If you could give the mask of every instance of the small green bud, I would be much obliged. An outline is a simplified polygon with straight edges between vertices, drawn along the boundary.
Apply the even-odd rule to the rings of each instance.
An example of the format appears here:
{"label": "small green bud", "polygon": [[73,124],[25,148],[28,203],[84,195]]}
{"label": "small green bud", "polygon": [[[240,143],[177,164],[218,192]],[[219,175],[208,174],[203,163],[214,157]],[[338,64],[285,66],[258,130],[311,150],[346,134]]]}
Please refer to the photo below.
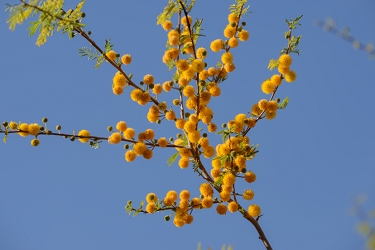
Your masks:
{"label": "small green bud", "polygon": [[201,194],[200,197],[200,199],[204,199],[204,195]]}
{"label": "small green bud", "polygon": [[177,138],[181,139],[182,138],[182,134],[178,133],[176,136]]}
{"label": "small green bud", "polygon": [[70,139],[71,141],[75,141],[75,136],[71,136]]}
{"label": "small green bud", "polygon": [[43,119],[42,117],[42,122],[45,123],[49,122],[48,121],[48,118],[44,117]]}
{"label": "small green bud", "polygon": [[187,118],[191,115],[189,112],[186,112],[185,115],[186,119]]}
{"label": "small green bud", "polygon": [[246,124],[248,124],[249,121],[247,120],[249,119],[245,119],[244,122]]}
{"label": "small green bud", "polygon": [[153,89],[154,88],[154,84],[152,83],[151,83],[148,85],[150,89]]}
{"label": "small green bud", "polygon": [[169,84],[170,87],[173,87],[174,86],[174,82],[172,81],[170,81]]}
{"label": "small green bud", "polygon": [[116,57],[119,58],[120,56],[120,54],[116,54]]}
{"label": "small green bud", "polygon": [[142,82],[141,80],[140,85],[143,86],[144,84],[143,80]]}
{"label": "small green bud", "polygon": [[224,123],[220,126],[222,126],[222,128],[226,128],[227,125]]}
{"label": "small green bud", "polygon": [[124,149],[127,149],[125,150],[129,149],[129,145],[127,144],[125,144],[124,147]]}
{"label": "small green bud", "polygon": [[275,100],[278,104],[280,102],[280,98],[276,98],[276,100]]}
{"label": "small green bud", "polygon": [[170,220],[170,216],[168,215],[167,214],[164,218],[165,221],[169,221]]}
{"label": "small green bud", "polygon": [[8,125],[8,122],[5,121],[1,124],[5,127],[9,126]]}
{"label": "small green bud", "polygon": [[235,166],[234,169],[237,173],[239,171],[239,167],[237,166]]}
{"label": "small green bud", "polygon": [[42,126],[41,125],[39,129],[41,130],[39,131],[44,131],[46,129]]}
{"label": "small green bud", "polygon": [[113,130],[112,126],[108,126],[107,129],[107,131],[112,132],[110,131],[114,131]]}
{"label": "small green bud", "polygon": [[161,120],[160,119],[156,121],[157,124],[161,124]]}
{"label": "small green bud", "polygon": [[87,34],[90,36],[92,34],[91,30],[90,32],[89,30]]}
{"label": "small green bud", "polygon": [[247,172],[246,168],[243,168],[242,167],[241,172],[245,174]]}
{"label": "small green bud", "polygon": [[82,12],[81,15],[82,18],[85,18],[86,15],[85,12]]}
{"label": "small green bud", "polygon": [[59,125],[57,125],[56,128],[56,130],[59,130],[57,131],[61,130],[61,126]]}
{"label": "small green bud", "polygon": [[65,139],[69,137],[66,135],[63,136]]}
{"label": "small green bud", "polygon": [[207,133],[203,133],[202,135],[205,139],[207,137]]}
{"label": "small green bud", "polygon": [[242,26],[246,26],[246,22],[242,22],[241,24]]}
{"label": "small green bud", "polygon": [[175,141],[174,140],[173,137],[170,137],[169,140],[171,142]]}
{"label": "small green bud", "polygon": [[234,28],[235,26],[236,28],[236,23],[235,22],[231,22],[230,25],[230,26]]}

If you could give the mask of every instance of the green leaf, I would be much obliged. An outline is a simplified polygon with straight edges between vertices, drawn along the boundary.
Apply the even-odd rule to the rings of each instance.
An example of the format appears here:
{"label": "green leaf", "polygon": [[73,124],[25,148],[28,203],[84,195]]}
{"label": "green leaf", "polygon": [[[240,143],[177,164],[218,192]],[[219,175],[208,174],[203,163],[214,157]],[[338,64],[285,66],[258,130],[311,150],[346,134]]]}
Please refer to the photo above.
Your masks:
{"label": "green leaf", "polygon": [[174,14],[178,12],[179,9],[178,4],[177,2],[170,0],[168,1],[168,5],[165,7],[163,12],[157,16],[157,25],[163,24],[166,20],[171,18]]}
{"label": "green leaf", "polygon": [[169,167],[175,162],[179,154],[179,152],[174,153],[172,156],[170,156],[167,161]]}
{"label": "green leaf", "polygon": [[40,27],[40,23],[37,19],[37,21],[29,22],[29,26],[27,30],[29,30],[30,31],[29,36],[35,35],[34,34],[38,29]]}
{"label": "green leaf", "polygon": [[270,70],[271,71],[276,68],[277,68],[279,64],[278,60],[275,59],[271,59],[268,65],[268,67]]}
{"label": "green leaf", "polygon": [[278,109],[285,109],[289,102],[289,98],[287,97],[279,104],[278,105]]}

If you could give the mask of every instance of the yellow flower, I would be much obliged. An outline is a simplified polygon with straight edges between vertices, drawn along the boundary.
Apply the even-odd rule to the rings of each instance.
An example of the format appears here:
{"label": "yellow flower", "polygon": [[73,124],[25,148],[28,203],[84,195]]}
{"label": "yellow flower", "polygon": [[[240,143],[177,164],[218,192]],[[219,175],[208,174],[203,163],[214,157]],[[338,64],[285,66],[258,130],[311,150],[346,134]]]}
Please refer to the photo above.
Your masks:
{"label": "yellow flower", "polygon": [[169,20],[165,20],[167,21],[164,21],[162,25],[163,29],[167,31],[171,29],[173,25],[171,21]]}
{"label": "yellow flower", "polygon": [[187,97],[191,97],[195,94],[195,90],[193,86],[189,85],[187,86],[185,86],[183,90],[184,97],[185,96]]}
{"label": "yellow flower", "polygon": [[210,132],[216,132],[217,128],[217,125],[211,122],[211,124],[210,122],[207,126],[207,130]]}
{"label": "yellow flower", "polygon": [[16,122],[12,121],[9,123],[9,127],[11,130],[15,130],[18,129],[18,124]]}
{"label": "yellow flower", "polygon": [[200,59],[196,59],[192,61],[192,66],[193,70],[197,72],[201,72],[203,71],[205,67],[205,63],[201,60]]}
{"label": "yellow flower", "polygon": [[226,38],[230,38],[235,36],[236,32],[236,28],[231,26],[229,23],[229,26],[228,24],[224,30],[224,35]]}
{"label": "yellow flower", "polygon": [[172,190],[171,190],[167,192],[166,197],[167,198],[171,200],[173,201],[171,202],[175,202],[177,200],[178,196],[176,191]]}
{"label": "yellow flower", "polygon": [[228,20],[230,23],[233,22],[238,23],[239,19],[239,17],[234,13],[230,13],[228,16]]}
{"label": "yellow flower", "polygon": [[172,88],[171,83],[170,81],[167,81],[163,83],[163,88],[165,92],[169,92],[171,89]]}
{"label": "yellow flower", "polygon": [[260,215],[261,213],[261,209],[258,205],[254,204],[250,205],[248,208],[248,212],[250,216],[255,217]]}
{"label": "yellow flower", "polygon": [[108,141],[109,144],[117,144],[121,142],[122,138],[121,134],[118,132],[114,132],[116,133],[113,133],[109,136]]}
{"label": "yellow flower", "polygon": [[207,208],[211,208],[213,203],[212,197],[205,197],[202,201],[202,207]]}
{"label": "yellow flower", "polygon": [[201,47],[197,49],[196,54],[198,59],[202,59],[206,58],[207,54],[207,50],[205,48]]}
{"label": "yellow flower", "polygon": [[220,191],[220,198],[221,200],[226,202],[230,200],[230,192],[224,191],[224,189],[221,193]]}
{"label": "yellow flower", "polygon": [[259,116],[262,112],[262,111],[259,107],[258,103],[257,103],[253,105],[251,111],[252,115],[257,116]]}
{"label": "yellow flower", "polygon": [[110,60],[115,61],[117,57],[116,54],[116,52],[112,50],[111,50],[107,52],[106,55]]}
{"label": "yellow flower", "polygon": [[116,125],[116,129],[121,132],[125,132],[125,131],[127,128],[127,126],[126,122],[122,121],[119,121]]}
{"label": "yellow flower", "polygon": [[127,54],[126,54],[122,56],[121,59],[122,63],[126,65],[130,64],[132,62],[132,58],[131,55]]}
{"label": "yellow flower", "polygon": [[151,99],[151,97],[149,93],[147,92],[143,92],[140,99],[137,103],[140,105],[146,105]]}
{"label": "yellow flower", "polygon": [[153,214],[155,211],[156,206],[155,203],[148,203],[146,207],[146,211],[151,214]]}
{"label": "yellow flower", "polygon": [[216,208],[216,210],[219,215],[223,215],[226,214],[227,210],[227,207],[223,204],[218,204]]}
{"label": "yellow flower", "polygon": [[190,142],[197,143],[199,141],[200,137],[200,132],[198,131],[194,131],[190,133],[188,133],[188,138]]}
{"label": "yellow flower", "polygon": [[280,56],[278,61],[279,61],[280,64],[283,64],[289,66],[292,64],[292,59],[290,55],[288,54],[284,54]]}
{"label": "yellow flower", "polygon": [[269,102],[267,107],[267,111],[272,112],[276,112],[278,108],[278,103],[274,100],[273,100]]}
{"label": "yellow flower", "polygon": [[228,206],[228,210],[232,213],[236,212],[238,210],[238,206],[237,202],[233,201],[229,203]]}
{"label": "yellow flower", "polygon": [[235,65],[232,63],[228,63],[224,65],[224,69],[227,70],[225,71],[229,73],[234,71],[235,69]]}
{"label": "yellow flower", "polygon": [[212,86],[214,87],[210,88],[209,92],[210,92],[212,96],[216,97],[220,96],[221,92],[221,90],[219,86]]}
{"label": "yellow flower", "polygon": [[123,132],[125,139],[130,140],[134,138],[135,134],[135,130],[132,128],[128,128]]}
{"label": "yellow flower", "polygon": [[221,39],[217,39],[213,41],[212,41],[210,45],[210,47],[213,52],[217,52],[221,50],[222,46],[222,42],[223,43]]}
{"label": "yellow flower", "polygon": [[133,149],[133,150],[138,156],[142,156],[146,149],[147,149],[146,144],[142,142],[137,142],[139,143],[135,143]]}
{"label": "yellow flower", "polygon": [[245,181],[247,181],[249,183],[255,182],[256,178],[256,176],[253,172],[249,171],[247,173],[246,171],[244,178],[245,176]]}
{"label": "yellow flower", "polygon": [[29,124],[28,127],[28,131],[30,135],[34,135],[34,136],[38,135],[38,134],[40,130],[40,126],[36,123],[32,123],[34,124]]}
{"label": "yellow flower", "polygon": [[246,200],[250,200],[253,199],[254,195],[254,192],[252,190],[248,189],[246,189],[243,194],[243,198]]}
{"label": "yellow flower", "polygon": [[164,137],[161,137],[160,139],[159,137],[158,144],[161,148],[165,148],[168,144],[168,140]]}
{"label": "yellow flower", "polygon": [[275,112],[266,111],[266,117],[265,115],[266,119],[271,120],[275,118],[277,113],[276,114],[276,110]]}
{"label": "yellow flower", "polygon": [[207,137],[204,137],[200,138],[199,142],[198,142],[201,147],[203,148],[207,148],[209,145],[209,141]]}
{"label": "yellow flower", "polygon": [[123,92],[123,87],[116,85],[114,85],[112,89],[114,94],[117,95],[121,95]]}
{"label": "yellow flower", "polygon": [[296,74],[293,70],[289,70],[286,74],[284,74],[285,81],[288,82],[294,82],[296,78]]}
{"label": "yellow flower", "polygon": [[32,146],[38,146],[40,143],[39,139],[36,138],[32,140],[31,143]]}
{"label": "yellow flower", "polygon": [[258,106],[261,111],[262,109],[262,111],[267,109],[268,107],[268,101],[266,99],[262,99],[258,102]]}
{"label": "yellow flower", "polygon": [[149,203],[155,203],[158,199],[155,193],[148,193],[146,196],[146,201]]}
{"label": "yellow flower", "polygon": [[244,30],[243,30],[239,32],[238,35],[239,40],[243,42],[247,40],[248,40],[248,39],[250,35],[248,31]]}
{"label": "yellow flower", "polygon": [[188,21],[190,26],[192,25],[192,17],[188,15],[188,19],[187,20],[186,16],[184,16],[181,18],[181,22],[184,26],[188,26],[188,22],[187,24]]}
{"label": "yellow flower", "polygon": [[232,63],[233,59],[233,56],[231,52],[227,52],[223,53],[221,57],[221,61],[225,64],[230,63]]}
{"label": "yellow flower", "polygon": [[196,72],[192,66],[193,65],[189,65],[189,68],[187,70],[183,71],[183,76],[188,79],[189,79],[193,78]]}
{"label": "yellow flower", "polygon": [[276,86],[269,80],[267,80],[263,82],[261,86],[261,90],[266,94],[270,94],[274,91]]}
{"label": "yellow flower", "polygon": [[206,183],[203,183],[201,184],[199,189],[201,194],[206,197],[208,196],[212,197],[214,192],[210,184]]}
{"label": "yellow flower", "polygon": [[247,119],[246,114],[240,113],[236,115],[235,120],[236,121],[242,124],[243,124],[246,119]]}
{"label": "yellow flower", "polygon": [[279,73],[284,74],[288,73],[289,71],[289,65],[284,64],[280,64],[279,63],[278,68]]}
{"label": "yellow flower", "polygon": [[155,134],[153,130],[151,129],[146,129],[145,133],[144,131],[145,135],[145,140],[152,140],[154,138]]}
{"label": "yellow flower", "polygon": [[189,165],[189,159],[187,158],[180,158],[179,162],[178,163],[179,167],[182,169],[184,169],[188,167]]}
{"label": "yellow flower", "polygon": [[182,71],[188,70],[189,68],[189,64],[187,60],[181,59],[177,61],[176,65],[177,69],[181,70]]}
{"label": "yellow flower", "polygon": [[233,185],[235,183],[236,179],[236,177],[230,172],[228,172],[224,175],[223,180],[223,184],[226,185]]}
{"label": "yellow flower", "polygon": [[[90,136],[90,132],[86,130],[81,130],[80,132],[79,130],[78,136],[83,136],[88,137]],[[83,143],[87,143],[90,139],[91,138],[78,138],[79,141]]]}
{"label": "yellow flower", "polygon": [[157,95],[161,94],[162,93],[162,89],[163,89],[161,85],[159,84],[155,84],[153,89],[152,90],[153,93]]}
{"label": "yellow flower", "polygon": [[238,41],[235,37],[231,37],[228,41],[228,44],[230,48],[236,48],[238,45]]}
{"label": "yellow flower", "polygon": [[272,81],[275,86],[280,86],[282,82],[282,79],[280,75],[276,74],[272,76],[270,80]]}
{"label": "yellow flower", "polygon": [[144,76],[143,81],[144,83],[148,85],[149,84],[153,84],[154,82],[154,77],[150,74],[148,74]]}
{"label": "yellow flower", "polygon": [[133,150],[128,150],[125,154],[125,159],[127,162],[131,162],[135,160],[136,156],[136,155]]}
{"label": "yellow flower", "polygon": [[176,128],[181,129],[183,129],[185,124],[185,120],[181,118],[178,119],[177,118],[175,122]]}
{"label": "yellow flower", "polygon": [[170,110],[166,112],[165,115],[166,120],[174,120],[176,117],[175,112],[172,110]]}
{"label": "yellow flower", "polygon": [[207,146],[203,148],[203,154],[205,158],[210,158],[214,155],[215,151],[213,147],[211,146]]}
{"label": "yellow flower", "polygon": [[146,149],[143,153],[143,157],[148,160],[149,159],[151,159],[153,155],[153,151],[149,149]]}
{"label": "yellow flower", "polygon": [[140,89],[133,89],[130,94],[131,99],[136,102],[138,102],[141,98],[143,94],[143,91]]}
{"label": "yellow flower", "polygon": [[190,192],[187,190],[183,190],[181,191],[179,196],[181,200],[188,200],[190,197]]}

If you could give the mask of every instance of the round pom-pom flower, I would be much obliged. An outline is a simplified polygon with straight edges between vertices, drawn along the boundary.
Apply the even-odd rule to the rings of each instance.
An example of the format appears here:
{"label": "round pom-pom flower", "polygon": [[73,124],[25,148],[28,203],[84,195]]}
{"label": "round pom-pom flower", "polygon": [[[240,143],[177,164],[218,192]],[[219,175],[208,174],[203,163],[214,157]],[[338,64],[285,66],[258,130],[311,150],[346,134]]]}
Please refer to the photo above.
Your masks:
{"label": "round pom-pom flower", "polygon": [[162,84],[155,84],[153,89],[152,90],[153,93],[157,95],[161,94],[163,89],[161,85]]}
{"label": "round pom-pom flower", "polygon": [[207,55],[207,50],[205,48],[201,47],[197,49],[196,54],[198,59],[204,59]]}
{"label": "round pom-pom flower", "polygon": [[162,25],[163,29],[167,31],[171,29],[173,25],[173,23],[169,20],[165,20],[167,21],[164,21]]}
{"label": "round pom-pom flower", "polygon": [[181,23],[185,26],[188,26],[188,21],[190,26],[191,24],[192,26],[192,17],[188,15],[188,18],[185,17],[187,16],[183,16],[181,19]]}
{"label": "round pom-pom flower", "polygon": [[23,137],[24,137],[28,136],[28,124],[24,123],[23,123],[19,125],[19,130],[21,131],[25,131],[23,132],[18,132],[19,135]]}
{"label": "round pom-pom flower", "polygon": [[132,58],[131,55],[127,54],[126,54],[122,56],[121,59],[122,63],[126,65],[130,64],[132,62]]}
{"label": "round pom-pom flower", "polygon": [[290,66],[292,63],[292,59],[290,55],[288,54],[284,54],[280,56],[279,59],[279,63],[282,64]]}
{"label": "round pom-pom flower", "polygon": [[213,41],[212,41],[210,45],[210,47],[213,52],[217,52],[221,50],[222,46],[222,41],[221,39],[217,39]]}
{"label": "round pom-pom flower", "polygon": [[238,210],[238,206],[237,202],[233,201],[229,203],[228,206],[228,210],[232,213],[236,212]]}
{"label": "round pom-pom flower", "polygon": [[146,201],[149,203],[155,203],[158,199],[155,193],[148,193],[146,196]]}
{"label": "round pom-pom flower", "polygon": [[236,28],[231,26],[232,25],[227,25],[225,29],[224,30],[224,35],[226,38],[230,38],[235,36],[236,32]]}
{"label": "round pom-pom flower", "polygon": [[148,203],[146,207],[146,211],[151,214],[153,214],[155,211],[156,206],[155,203]]}
{"label": "round pom-pom flower", "polygon": [[121,142],[122,138],[121,134],[118,132],[114,132],[116,133],[113,133],[109,136],[108,141],[109,144],[117,144]]}
{"label": "round pom-pom flower", "polygon": [[117,95],[121,95],[123,92],[123,87],[116,85],[114,85],[112,89],[114,94]]}
{"label": "round pom-pom flower", "polygon": [[234,13],[230,13],[228,16],[228,22],[233,23],[231,22],[238,23],[239,19],[239,17]]}
{"label": "round pom-pom flower", "polygon": [[168,120],[174,120],[176,117],[175,112],[172,110],[170,110],[165,113],[165,118]]}
{"label": "round pom-pom flower", "polygon": [[118,86],[123,87],[126,83],[126,79],[124,75],[122,73],[118,72],[117,72],[114,77],[113,80],[113,84],[117,85]]}
{"label": "round pom-pom flower", "polygon": [[204,147],[203,150],[203,154],[205,158],[209,158],[213,157],[213,156],[215,152],[214,148],[211,146],[206,146],[208,147]]}
{"label": "round pom-pom flower", "polygon": [[[80,132],[79,130],[78,136],[83,136],[88,137],[90,136],[90,132],[87,130],[81,130]],[[83,143],[87,143],[90,139],[91,138],[78,138],[79,141]]]}
{"label": "round pom-pom flower", "polygon": [[280,75],[276,74],[272,76],[270,80],[271,80],[271,83],[272,81],[274,85],[277,86],[281,85],[282,81],[282,79]]}
{"label": "round pom-pom flower", "polygon": [[222,54],[221,59],[221,61],[225,64],[234,62],[233,61],[233,56],[231,52],[226,52]]}
{"label": "round pom-pom flower", "polygon": [[146,149],[143,154],[143,157],[148,160],[152,158],[153,154],[153,151],[149,149]]}
{"label": "round pom-pom flower", "polygon": [[250,205],[248,208],[248,212],[250,216],[255,217],[259,216],[261,213],[261,209],[258,205],[254,204]]}
{"label": "round pom-pom flower", "polygon": [[190,197],[190,192],[187,190],[183,190],[181,191],[179,196],[181,200],[188,200]]}
{"label": "round pom-pom flower", "polygon": [[255,182],[256,178],[256,176],[253,172],[249,171],[247,173],[246,171],[244,178],[245,176],[245,181],[247,181],[249,183]]}
{"label": "round pom-pom flower", "polygon": [[136,155],[133,150],[128,150],[125,154],[125,159],[127,162],[131,162],[135,160],[136,156]]}
{"label": "round pom-pom flower", "polygon": [[284,74],[285,81],[291,83],[289,82],[294,82],[296,78],[296,74],[293,70],[289,70],[286,74]]}
{"label": "round pom-pom flower", "polygon": [[238,35],[239,40],[243,42],[248,40],[249,36],[250,36],[249,32],[245,30],[243,30],[239,32]]}
{"label": "round pom-pom flower", "polygon": [[125,132],[127,128],[127,125],[125,121],[119,121],[116,125],[116,129],[121,132]]}
{"label": "round pom-pom flower", "polygon": [[235,37],[231,37],[228,42],[229,47],[231,48],[235,48],[237,47],[239,42],[238,41]]}
{"label": "round pom-pom flower", "polygon": [[202,201],[202,207],[206,208],[210,208],[212,207],[213,203],[212,197],[205,197]]}
{"label": "round pom-pom flower", "polygon": [[225,215],[227,211],[227,207],[223,204],[218,204],[216,208],[217,213],[220,215]]}
{"label": "round pom-pom flower", "polygon": [[40,130],[40,126],[36,123],[32,123],[34,124],[29,124],[28,126],[28,130],[29,134],[36,136],[39,132]]}
{"label": "round pom-pom flower", "polygon": [[115,61],[117,57],[116,52],[112,50],[111,50],[107,52],[106,55],[110,60]]}
{"label": "round pom-pom flower", "polygon": [[164,137],[160,138],[159,137],[158,144],[161,148],[165,148],[168,144],[168,140]]}
{"label": "round pom-pom flower", "polygon": [[18,124],[16,122],[12,121],[9,123],[9,128],[12,130],[16,130],[18,128]]}
{"label": "round pom-pom flower", "polygon": [[248,189],[246,189],[243,194],[243,198],[246,200],[250,200],[253,199],[254,195],[254,192],[252,190]]}
{"label": "round pom-pom flower", "polygon": [[193,67],[194,71],[198,72],[202,72],[203,71],[205,67],[205,63],[201,60],[199,59],[195,59],[194,61],[193,59],[192,65],[192,69]]}
{"label": "round pom-pom flower", "polygon": [[39,139],[36,138],[32,140],[31,143],[32,146],[38,146],[40,143]]}
{"label": "round pom-pom flower", "polygon": [[269,80],[267,80],[263,82],[261,86],[261,90],[266,94],[270,94],[274,91],[276,86],[275,87],[274,83]]}
{"label": "round pom-pom flower", "polygon": [[132,128],[128,128],[124,131],[124,135],[125,139],[130,140],[134,138],[135,134],[135,130]]}
{"label": "round pom-pom flower", "polygon": [[166,197],[167,198],[171,200],[173,201],[171,202],[175,202],[177,200],[178,196],[177,192],[173,190],[171,190],[167,192]]}
{"label": "round pom-pom flower", "polygon": [[275,118],[277,113],[276,111],[274,112],[266,111],[266,117],[265,115],[266,119],[271,120]]}
{"label": "round pom-pom flower", "polygon": [[178,163],[179,167],[182,169],[184,169],[188,167],[189,165],[189,159],[187,158],[180,158],[179,162]]}
{"label": "round pom-pom flower", "polygon": [[150,74],[148,74],[144,76],[143,81],[145,84],[150,85],[148,84],[153,84],[154,82],[154,77]]}
{"label": "round pom-pom flower", "polygon": [[267,108],[268,111],[271,112],[276,112],[278,108],[278,103],[274,100],[273,100],[269,102]]}
{"label": "round pom-pom flower", "polygon": [[262,99],[258,102],[258,106],[260,110],[266,110],[268,107],[268,101],[266,99]]}
{"label": "round pom-pom flower", "polygon": [[206,183],[202,183],[200,186],[200,190],[199,188],[201,194],[206,197],[208,196],[212,197],[214,192],[213,191],[213,190],[210,184]]}
{"label": "round pom-pom flower", "polygon": [[133,150],[138,156],[142,156],[146,149],[147,149],[146,144],[142,142],[137,142],[139,143],[135,143],[133,149]]}
{"label": "round pom-pom flower", "polygon": [[225,174],[223,178],[223,183],[226,185],[233,185],[235,183],[236,179],[236,177],[230,172],[229,172]]}

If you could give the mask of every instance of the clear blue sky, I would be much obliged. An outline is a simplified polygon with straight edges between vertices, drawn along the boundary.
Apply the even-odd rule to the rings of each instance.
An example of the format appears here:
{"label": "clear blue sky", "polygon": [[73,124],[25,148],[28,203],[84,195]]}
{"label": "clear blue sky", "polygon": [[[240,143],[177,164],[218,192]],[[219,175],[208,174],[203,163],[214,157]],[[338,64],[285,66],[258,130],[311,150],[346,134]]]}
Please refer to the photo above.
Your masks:
{"label": "clear blue sky", "polygon": [[[375,207],[374,157],[375,149],[375,112],[371,106],[374,90],[374,62],[366,53],[354,50],[350,44],[314,26],[314,21],[333,17],[338,23],[338,27],[349,26],[354,36],[364,43],[375,41],[374,1],[341,1],[327,0],[307,1],[287,0],[283,1],[250,1],[252,14],[246,19],[251,38],[233,51],[236,69],[222,87],[222,96],[210,102],[215,114],[214,120],[218,125],[234,118],[235,114],[248,112],[254,102],[267,96],[260,91],[261,82],[272,75],[267,68],[269,59],[276,58],[285,44],[283,33],[287,28],[284,19],[304,15],[295,34],[303,35],[300,47],[302,55],[293,57],[293,67],[297,74],[296,83],[282,85],[277,97],[290,97],[290,103],[286,110],[279,111],[275,120],[261,121],[249,135],[252,142],[260,144],[260,152],[248,167],[257,174],[257,182],[251,185],[240,185],[239,189],[252,188],[255,193],[254,201],[242,204],[258,203],[262,208],[261,225],[274,249],[364,249],[364,242],[355,229],[358,219],[350,213],[353,198],[365,193],[369,198],[366,208]],[[201,180],[189,169],[182,170],[176,165],[167,168],[166,159],[175,151],[155,149],[153,160],[147,161],[138,157],[132,164],[125,162],[123,146],[103,143],[100,149],[94,150],[87,145],[61,138],[43,136],[39,147],[30,147],[31,137],[24,138],[14,135],[0,145],[0,250],[119,249],[196,249],[198,242],[205,248],[221,249],[222,244],[230,244],[236,249],[264,249],[253,226],[237,214],[217,215],[214,209],[195,211],[193,224],[178,228],[162,219],[166,213],[133,217],[126,214],[124,208],[128,199],[137,205],[149,191],[163,197],[168,190],[189,189],[194,196],[198,196]],[[27,25],[18,26],[15,32],[9,31],[6,23],[7,13],[1,12],[1,96],[0,121],[41,122],[41,117],[48,117],[50,129],[60,124],[64,133],[86,129],[97,136],[108,136],[107,127],[123,119],[138,132],[148,128],[154,128],[157,136],[176,136],[173,123],[165,123],[161,126],[148,123],[146,117],[147,108],[139,106],[129,99],[129,89],[121,96],[114,96],[111,89],[112,80],[115,70],[107,63],[96,70],[92,61],[79,57],[78,48],[89,45],[80,36],[70,40],[64,35],[56,34],[42,47],[35,46],[36,37],[28,37]],[[157,83],[169,80],[171,76],[161,61],[166,41],[166,31],[155,25],[157,16],[162,10],[166,1],[87,1],[85,8],[87,29],[92,31],[92,37],[100,46],[110,37],[118,54],[131,53],[134,62],[125,70],[133,73],[136,82],[148,73],[154,74]],[[204,37],[199,40],[198,46],[208,47],[211,41],[222,37],[222,31],[227,22],[228,8],[232,1],[210,1],[199,1],[192,13],[193,18],[203,18]],[[219,60],[220,53],[209,52],[209,65]],[[76,2],[69,0],[66,8],[74,7]],[[173,96],[164,94],[160,99],[171,100]],[[10,5],[18,2],[9,0]]]}

